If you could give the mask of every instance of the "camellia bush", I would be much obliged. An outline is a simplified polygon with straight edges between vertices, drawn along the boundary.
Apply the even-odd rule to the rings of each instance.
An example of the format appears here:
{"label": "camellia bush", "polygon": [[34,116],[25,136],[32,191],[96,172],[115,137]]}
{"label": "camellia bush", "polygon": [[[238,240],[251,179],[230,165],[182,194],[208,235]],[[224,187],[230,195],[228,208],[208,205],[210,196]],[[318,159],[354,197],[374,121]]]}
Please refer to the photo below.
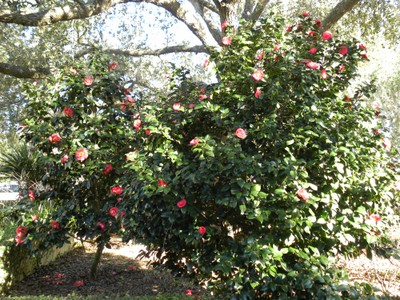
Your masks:
{"label": "camellia bush", "polygon": [[[104,247],[108,245],[111,235],[121,231],[121,222],[126,212],[121,209],[119,204],[124,200],[124,190],[119,180],[122,174],[122,167],[125,163],[125,154],[130,152],[137,132],[141,126],[141,121],[138,113],[141,101],[140,93],[133,93],[133,83],[119,73],[117,64],[99,54],[77,63],[74,67],[59,71],[56,75],[43,82],[26,87],[26,95],[30,101],[25,110],[25,117],[22,121],[22,137],[26,143],[32,145],[40,155],[39,162],[45,167],[44,175],[39,185],[26,191],[21,201],[26,203],[26,217],[22,219],[23,224],[16,229],[16,243],[25,245],[33,250],[38,250],[38,240],[40,246],[45,247],[56,244],[60,246],[67,241],[69,236],[85,240],[92,240],[97,244],[98,250],[90,275],[95,276],[97,265]],[[40,215],[29,216],[29,211],[40,211],[43,206],[48,208]]]}
{"label": "camellia bush", "polygon": [[[394,212],[399,185],[394,157],[397,153],[385,136],[377,104],[371,107],[367,101],[371,87],[352,87],[351,82],[357,75],[358,64],[368,59],[365,45],[354,40],[344,40],[321,28],[321,23],[305,13],[288,28],[280,17],[272,16],[253,23],[242,23],[237,29],[224,24],[223,50],[213,52],[204,67],[215,67],[217,83],[209,85],[195,82],[185,70],[177,70],[171,78],[171,93],[158,105],[148,105],[142,109],[142,126],[137,133],[137,148],[128,153],[124,181],[124,199],[119,205],[130,214],[123,221],[125,240],[135,238],[144,242],[155,256],[155,263],[164,265],[176,273],[192,276],[217,291],[227,293],[234,299],[308,299],[359,298],[361,293],[372,293],[370,285],[350,287],[341,281],[346,277],[335,266],[335,257],[339,254],[348,256],[366,253],[370,258],[373,248],[385,242],[386,229],[397,221]],[[72,154],[81,145],[69,148]]]}

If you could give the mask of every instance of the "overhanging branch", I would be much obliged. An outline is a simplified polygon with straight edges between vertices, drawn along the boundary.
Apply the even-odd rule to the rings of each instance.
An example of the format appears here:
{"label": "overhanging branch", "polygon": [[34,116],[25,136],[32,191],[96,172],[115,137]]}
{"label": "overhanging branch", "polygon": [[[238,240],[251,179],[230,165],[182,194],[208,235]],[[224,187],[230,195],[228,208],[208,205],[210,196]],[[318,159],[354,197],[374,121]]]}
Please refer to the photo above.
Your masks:
{"label": "overhanging branch", "polygon": [[17,78],[21,78],[26,79],[31,78],[35,79],[39,78],[43,78],[47,77],[50,73],[50,69],[46,68],[33,68],[21,66],[18,66],[7,63],[0,63],[0,73],[12,76]]}

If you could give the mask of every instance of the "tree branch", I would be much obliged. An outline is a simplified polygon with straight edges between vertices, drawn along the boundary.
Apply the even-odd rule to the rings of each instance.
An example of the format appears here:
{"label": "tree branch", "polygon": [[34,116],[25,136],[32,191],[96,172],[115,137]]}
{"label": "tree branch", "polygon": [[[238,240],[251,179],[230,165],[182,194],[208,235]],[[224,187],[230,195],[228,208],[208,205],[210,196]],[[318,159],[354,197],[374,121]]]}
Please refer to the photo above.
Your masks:
{"label": "tree branch", "polygon": [[91,0],[83,5],[81,1],[75,5],[67,5],[60,7],[56,7],[39,10],[29,10],[21,12],[13,12],[9,10],[0,10],[0,22],[5,23],[12,23],[27,26],[40,26],[52,24],[62,21],[66,21],[76,19],[84,19],[98,14],[109,9],[114,6],[121,3],[136,2],[140,2],[140,0]]}
{"label": "tree branch", "polygon": [[339,19],[345,15],[345,14],[353,9],[353,7],[359,3],[359,0],[342,0],[335,6],[323,21],[323,28],[326,30],[330,29],[332,26],[336,24]]}
{"label": "tree branch", "polygon": [[50,69],[46,68],[32,68],[20,66],[18,66],[6,63],[0,63],[0,73],[12,76],[18,78],[25,78],[23,79],[32,78],[44,78],[50,74]]}

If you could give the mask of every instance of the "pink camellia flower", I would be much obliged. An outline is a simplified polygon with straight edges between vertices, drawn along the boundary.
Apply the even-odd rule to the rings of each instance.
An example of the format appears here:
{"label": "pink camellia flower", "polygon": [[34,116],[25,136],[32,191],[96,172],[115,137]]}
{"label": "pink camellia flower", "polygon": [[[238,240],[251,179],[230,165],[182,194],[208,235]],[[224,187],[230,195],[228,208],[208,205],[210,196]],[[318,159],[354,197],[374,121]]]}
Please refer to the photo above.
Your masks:
{"label": "pink camellia flower", "polygon": [[315,62],[310,61],[306,63],[306,66],[311,69],[318,69],[320,68],[320,64],[319,64]]}
{"label": "pink camellia flower", "polygon": [[285,33],[290,33],[292,29],[292,27],[290,26],[288,26],[285,31],[287,32]]}
{"label": "pink camellia flower", "polygon": [[386,138],[383,138],[383,145],[385,149],[389,151],[391,148],[391,142],[388,138],[384,137]]}
{"label": "pink camellia flower", "polygon": [[76,75],[77,73],[77,69],[73,67],[72,68],[71,66],[70,71],[73,75]]}
{"label": "pink camellia flower", "polygon": [[61,159],[61,163],[64,164],[69,160],[69,156],[68,155],[64,155]]}
{"label": "pink camellia flower", "polygon": [[318,28],[322,28],[322,21],[320,20],[315,20],[315,24],[316,24]]}
{"label": "pink camellia flower", "polygon": [[362,43],[360,43],[358,47],[359,49],[364,50],[366,51],[367,49],[366,45]]}
{"label": "pink camellia flower", "polygon": [[342,55],[346,55],[348,52],[348,47],[344,45],[343,46],[342,45],[338,51],[338,53],[340,53]]}
{"label": "pink camellia flower", "polygon": [[323,79],[327,79],[329,77],[325,69],[322,69],[321,72],[321,78]]}
{"label": "pink camellia flower", "polygon": [[201,234],[199,235],[204,235],[206,232],[206,227],[202,226],[200,226],[198,230],[198,232]]}
{"label": "pink camellia flower", "polygon": [[256,93],[255,91],[254,96],[258,99],[260,96],[262,92],[261,87],[257,87],[256,89]]}
{"label": "pink camellia flower", "polygon": [[247,134],[245,130],[241,128],[237,128],[235,132],[235,134],[238,138],[243,139],[245,139],[247,136]]}
{"label": "pink camellia flower", "polygon": [[373,222],[377,225],[380,220],[381,222],[381,219],[379,215],[377,214],[370,214],[369,216],[369,220]]}
{"label": "pink camellia flower", "polygon": [[67,107],[64,108],[62,113],[66,116],[71,118],[73,116],[73,112],[71,108]]}
{"label": "pink camellia flower", "polygon": [[168,185],[164,180],[160,179],[159,179],[157,183],[159,187],[166,187]]}
{"label": "pink camellia flower", "polygon": [[183,208],[185,207],[187,203],[186,199],[183,199],[177,202],[177,207],[179,208]]}
{"label": "pink camellia flower", "polygon": [[203,94],[202,93],[199,97],[199,101],[202,101],[208,98],[208,96]]}
{"label": "pink camellia flower", "polygon": [[253,75],[251,75],[254,80],[256,81],[260,81],[264,78],[264,74],[262,70],[261,69],[257,69],[251,74]]}
{"label": "pink camellia flower", "polygon": [[189,143],[190,146],[195,146],[201,141],[197,138],[193,138]]}
{"label": "pink camellia flower", "polygon": [[180,103],[176,102],[178,103],[174,103],[173,106],[173,110],[175,111],[179,111],[181,106]]}
{"label": "pink camellia flower", "polygon": [[109,212],[112,217],[116,217],[118,215],[119,209],[116,207],[111,207],[109,211]]}
{"label": "pink camellia flower", "polygon": [[117,185],[118,186],[115,186],[110,189],[110,193],[115,195],[119,195],[123,193],[123,188],[121,186]]}
{"label": "pink camellia flower", "polygon": [[37,215],[33,215],[32,217],[32,221],[37,222],[39,218]]}
{"label": "pink camellia flower", "polygon": [[112,62],[108,67],[109,72],[110,71],[116,69],[117,65],[117,63],[116,62]]}
{"label": "pink camellia flower", "polygon": [[193,109],[196,105],[193,103],[191,103],[188,105],[189,109]]}
{"label": "pink camellia flower", "polygon": [[333,35],[330,31],[326,31],[324,32],[323,32],[322,36],[322,40],[325,40],[326,41],[331,39]]}
{"label": "pink camellia flower", "polygon": [[140,119],[136,119],[135,121],[134,119],[133,126],[136,130],[137,131],[139,130],[142,125],[142,123]]}
{"label": "pink camellia flower", "polygon": [[371,108],[376,111],[380,111],[381,110],[381,106],[380,103],[375,101],[376,102],[371,103]]}
{"label": "pink camellia flower", "polygon": [[89,154],[86,148],[82,148],[78,149],[75,153],[75,157],[78,161],[82,162],[86,160],[87,159]]}
{"label": "pink camellia flower", "polygon": [[51,222],[51,227],[54,229],[59,230],[61,227],[59,223],[57,221],[53,220]]}
{"label": "pink camellia flower", "polygon": [[304,201],[308,201],[310,197],[310,194],[303,188],[299,188],[296,193],[297,197],[302,200]]}
{"label": "pink camellia flower", "polygon": [[84,280],[78,280],[74,282],[73,285],[75,287],[80,287],[85,285],[84,282]]}
{"label": "pink camellia flower", "polygon": [[33,191],[34,190],[28,190],[28,195],[29,199],[34,200],[35,200],[35,195]]}
{"label": "pink camellia flower", "polygon": [[185,292],[185,295],[190,296],[192,296],[192,290],[191,289],[187,289]]}
{"label": "pink camellia flower", "polygon": [[17,238],[18,237],[24,237],[26,236],[28,232],[28,228],[23,226],[18,226],[16,229]]}
{"label": "pink camellia flower", "polygon": [[308,17],[309,15],[310,14],[306,11],[303,11],[302,16],[304,17]]}
{"label": "pink camellia flower", "polygon": [[121,218],[122,217],[127,213],[125,211],[121,211],[120,214]]}
{"label": "pink camellia flower", "polygon": [[313,37],[316,33],[315,31],[310,31],[308,34],[309,37]]}
{"label": "pink camellia flower", "polygon": [[97,222],[97,227],[98,227],[103,231],[105,231],[105,223],[103,222]]}
{"label": "pink camellia flower", "polygon": [[338,72],[340,73],[344,71],[345,70],[345,66],[343,64],[338,67]]}
{"label": "pink camellia flower", "polygon": [[135,99],[133,97],[127,96],[126,95],[126,100],[130,103],[128,104],[132,104],[135,103]]}
{"label": "pink camellia flower", "polygon": [[232,38],[228,36],[226,36],[222,38],[222,43],[224,46],[228,46],[231,45],[232,41]]}
{"label": "pink camellia flower", "polygon": [[145,132],[146,135],[150,135],[151,134],[151,130],[150,129],[146,129]]}
{"label": "pink camellia flower", "polygon": [[314,48],[311,48],[308,52],[311,54],[315,54],[317,52],[317,48],[313,47]]}
{"label": "pink camellia flower", "polygon": [[86,77],[88,78],[84,78],[84,85],[89,86],[93,84],[94,79],[91,77]]}
{"label": "pink camellia flower", "polygon": [[203,68],[206,69],[207,68],[209,64],[209,60],[207,59],[205,59],[203,63]]}
{"label": "pink camellia flower", "polygon": [[104,173],[102,174],[107,175],[111,173],[113,169],[112,164],[108,164],[104,167],[103,172]]}
{"label": "pink camellia flower", "polygon": [[50,135],[49,138],[49,142],[53,144],[54,144],[58,143],[61,139],[61,137],[58,133],[54,133]]}
{"label": "pink camellia flower", "polygon": [[228,25],[226,19],[221,25],[221,30],[224,31],[227,27]]}

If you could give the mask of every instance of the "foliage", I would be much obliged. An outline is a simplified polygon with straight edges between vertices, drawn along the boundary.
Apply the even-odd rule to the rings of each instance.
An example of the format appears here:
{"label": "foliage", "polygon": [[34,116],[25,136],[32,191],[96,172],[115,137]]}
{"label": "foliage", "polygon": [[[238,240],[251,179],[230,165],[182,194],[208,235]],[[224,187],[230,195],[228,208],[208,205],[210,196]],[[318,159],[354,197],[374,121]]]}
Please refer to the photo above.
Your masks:
{"label": "foliage", "polygon": [[118,66],[108,58],[100,55],[61,71],[55,76],[40,85],[31,85],[26,87],[26,96],[30,101],[25,110],[22,135],[26,143],[32,146],[39,153],[40,159],[45,168],[40,187],[32,188],[24,193],[28,195],[22,199],[33,209],[49,204],[53,211],[26,224],[29,234],[16,243],[23,243],[34,249],[35,240],[45,240],[44,246],[55,244],[61,245],[67,241],[66,235],[74,234],[81,239],[93,239],[99,244],[99,254],[108,242],[111,234],[119,232],[123,211],[118,211],[118,204],[122,199],[122,190],[119,184],[119,178],[122,174],[120,168],[125,162],[125,156],[135,139],[135,129],[132,125],[137,123],[136,111],[141,101],[140,95],[131,92],[132,82],[127,78],[123,77],[115,70]]}
{"label": "foliage", "polygon": [[125,175],[123,209],[133,211],[124,221],[125,239],[140,238],[156,256],[156,263],[164,265],[178,274],[191,275],[218,291],[232,293],[235,299],[275,299],[302,298],[306,299],[345,298],[357,299],[363,291],[368,294],[373,292],[368,284],[351,288],[340,282],[344,275],[333,267],[335,254],[358,255],[362,249],[370,256],[375,243],[385,240],[385,229],[394,222],[393,211],[398,185],[393,157],[397,152],[384,137],[379,118],[379,108],[366,105],[371,87],[361,87],[352,95],[345,94],[350,82],[357,74],[357,64],[367,59],[365,46],[354,40],[343,40],[319,29],[319,24],[305,13],[288,29],[280,17],[270,16],[255,23],[242,24],[237,35],[229,26],[225,34],[225,48],[220,52],[213,52],[209,60],[214,64],[219,81],[216,85],[202,86],[193,82],[187,72],[178,70],[172,79],[172,91],[161,106],[145,106],[142,111],[143,130],[138,131],[138,148],[127,155],[129,172]]}

